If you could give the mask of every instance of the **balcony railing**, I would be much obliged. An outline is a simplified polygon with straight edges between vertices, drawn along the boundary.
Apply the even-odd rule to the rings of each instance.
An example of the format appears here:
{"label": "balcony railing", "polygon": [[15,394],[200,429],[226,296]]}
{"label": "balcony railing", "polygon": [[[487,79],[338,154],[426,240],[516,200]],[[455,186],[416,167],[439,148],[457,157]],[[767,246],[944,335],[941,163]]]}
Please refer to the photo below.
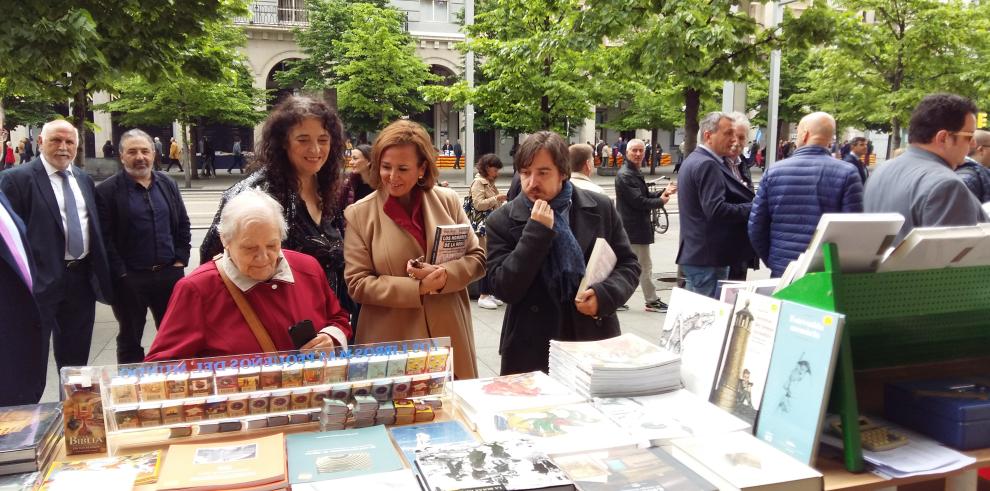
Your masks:
{"label": "balcony railing", "polygon": [[269,5],[264,5],[252,4],[250,7],[251,15],[246,17],[240,17],[235,19],[236,23],[241,24],[265,26],[282,26],[286,27],[305,26],[309,25],[308,16],[308,10],[304,8],[286,8]]}

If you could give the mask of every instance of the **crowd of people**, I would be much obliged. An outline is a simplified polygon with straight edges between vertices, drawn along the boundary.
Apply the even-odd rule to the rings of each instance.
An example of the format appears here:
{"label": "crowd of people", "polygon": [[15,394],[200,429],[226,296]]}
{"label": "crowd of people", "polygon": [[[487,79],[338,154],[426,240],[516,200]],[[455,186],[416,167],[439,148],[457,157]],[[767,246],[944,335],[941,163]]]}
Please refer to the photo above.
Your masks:
{"label": "crowd of people", "polygon": [[[547,369],[549,340],[596,340],[620,334],[619,312],[639,285],[647,312],[666,312],[652,282],[650,213],[678,195],[681,228],[677,256],[687,289],[714,297],[719,279],[743,277],[762,260],[776,277],[805,249],[823,212],[900,212],[906,219],[898,240],[914,227],[973,224],[987,220],[980,204],[990,189],[990,132],[976,130],[975,107],[968,99],[946,93],[925,97],[911,116],[908,151],[868,174],[864,162],[866,142],[853,138],[846,160],[833,156],[836,122],[828,113],[810,113],[799,122],[793,154],[766,171],[757,189],[749,172],[753,148],[748,146],[749,123],[742,114],[710,113],[700,121],[699,146],[683,159],[677,183],[651,191],[642,174],[650,160],[647,141],[622,140],[624,159],[615,179],[615,202],[589,179],[602,146],[570,145],[558,134],[544,130],[527,136],[513,152],[514,183],[507,194],[494,185],[502,163],[494,154],[479,156],[467,203],[438,180],[437,151],[423,126],[407,120],[395,121],[380,132],[372,145],[349,146],[338,114],[324,102],[296,95],[277,105],[265,121],[248,176],[223,193],[216,215],[199,249],[199,267],[184,276],[192,249],[189,217],[175,182],[155,167],[163,142],[136,128],[122,134],[114,150],[122,169],[98,185],[73,163],[78,143],[77,129],[64,120],[49,121],[41,130],[38,155],[0,175],[0,318],[5,319],[0,374],[0,406],[38,402],[44,389],[50,344],[59,368],[88,364],[97,302],[109,303],[118,322],[117,361],[122,363],[305,349],[445,336],[452,340],[456,378],[478,376],[468,287],[478,281],[480,308],[506,307],[500,342],[501,374]],[[463,256],[440,264],[428,261],[438,226],[472,223]],[[615,252],[616,264],[602,281],[580,288],[592,250],[601,239]],[[146,354],[141,342],[149,309],[158,331]],[[313,335],[300,344],[289,330],[309,324]]]}

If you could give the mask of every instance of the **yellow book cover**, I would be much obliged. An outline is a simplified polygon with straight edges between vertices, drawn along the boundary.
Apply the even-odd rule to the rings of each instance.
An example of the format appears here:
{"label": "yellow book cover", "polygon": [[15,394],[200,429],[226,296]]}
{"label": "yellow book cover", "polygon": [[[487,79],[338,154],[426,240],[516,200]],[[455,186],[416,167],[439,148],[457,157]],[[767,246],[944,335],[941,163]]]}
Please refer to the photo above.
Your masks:
{"label": "yellow book cover", "polygon": [[170,446],[163,464],[158,486],[158,491],[177,490],[192,488],[203,490],[236,489],[273,483],[286,479],[286,460],[284,435],[280,433],[266,437],[205,444],[179,444]]}

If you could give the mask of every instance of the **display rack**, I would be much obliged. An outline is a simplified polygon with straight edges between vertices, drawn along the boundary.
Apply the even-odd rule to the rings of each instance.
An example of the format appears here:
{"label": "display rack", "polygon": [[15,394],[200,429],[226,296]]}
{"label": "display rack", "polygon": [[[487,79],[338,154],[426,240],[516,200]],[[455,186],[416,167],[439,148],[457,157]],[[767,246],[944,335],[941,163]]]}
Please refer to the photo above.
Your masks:
{"label": "display rack", "polygon": [[857,472],[864,470],[858,423],[859,409],[853,369],[859,370],[948,361],[985,356],[990,352],[990,330],[987,325],[990,314],[990,266],[876,273],[842,274],[837,247],[831,243],[822,244],[825,271],[807,274],[773,295],[778,298],[841,313],[846,316],[830,400],[830,411],[840,415],[843,429],[844,463],[847,470]]}
{"label": "display rack", "polygon": [[60,373],[67,422],[74,422],[75,428],[67,428],[67,438],[79,431],[96,442],[105,433],[106,454],[114,456],[124,447],[146,446],[195,439],[205,439],[290,425],[317,425],[324,399],[350,400],[354,396],[370,396],[382,403],[406,399],[441,398],[449,396],[453,370],[453,351],[449,337],[359,345],[329,350],[294,351],[176,360],[147,363],[63,368]]}

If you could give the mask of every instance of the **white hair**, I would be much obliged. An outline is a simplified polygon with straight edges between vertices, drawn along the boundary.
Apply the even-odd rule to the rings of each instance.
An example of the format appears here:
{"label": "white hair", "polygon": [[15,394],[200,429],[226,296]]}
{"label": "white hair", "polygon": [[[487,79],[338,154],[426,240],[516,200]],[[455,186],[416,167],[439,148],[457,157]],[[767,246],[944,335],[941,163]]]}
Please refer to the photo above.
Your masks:
{"label": "white hair", "polygon": [[627,149],[635,143],[637,143],[644,146],[645,149],[645,144],[643,140],[636,138],[632,138],[634,139],[630,139],[627,143]]}
{"label": "white hair", "polygon": [[120,137],[118,144],[118,151],[121,156],[124,152],[125,141],[134,138],[142,138],[146,140],[153,149],[154,143],[149,134],[140,129],[135,128],[127,131]]}
{"label": "white hair", "polygon": [[744,114],[740,112],[736,111],[727,115],[734,120],[734,125],[745,124],[748,129],[751,125],[749,118]]}
{"label": "white hair", "polygon": [[287,224],[283,214],[283,207],[272,196],[257,188],[247,188],[229,200],[223,208],[218,226],[218,232],[224,245],[228,243],[237,236],[244,225],[254,222],[262,222],[277,225],[280,231],[280,236],[283,241],[287,238]]}
{"label": "white hair", "polygon": [[46,139],[49,134],[58,126],[68,125],[68,127],[71,127],[75,133],[77,143],[79,139],[78,129],[67,120],[61,119],[56,119],[43,124],[40,135],[42,140]]}

